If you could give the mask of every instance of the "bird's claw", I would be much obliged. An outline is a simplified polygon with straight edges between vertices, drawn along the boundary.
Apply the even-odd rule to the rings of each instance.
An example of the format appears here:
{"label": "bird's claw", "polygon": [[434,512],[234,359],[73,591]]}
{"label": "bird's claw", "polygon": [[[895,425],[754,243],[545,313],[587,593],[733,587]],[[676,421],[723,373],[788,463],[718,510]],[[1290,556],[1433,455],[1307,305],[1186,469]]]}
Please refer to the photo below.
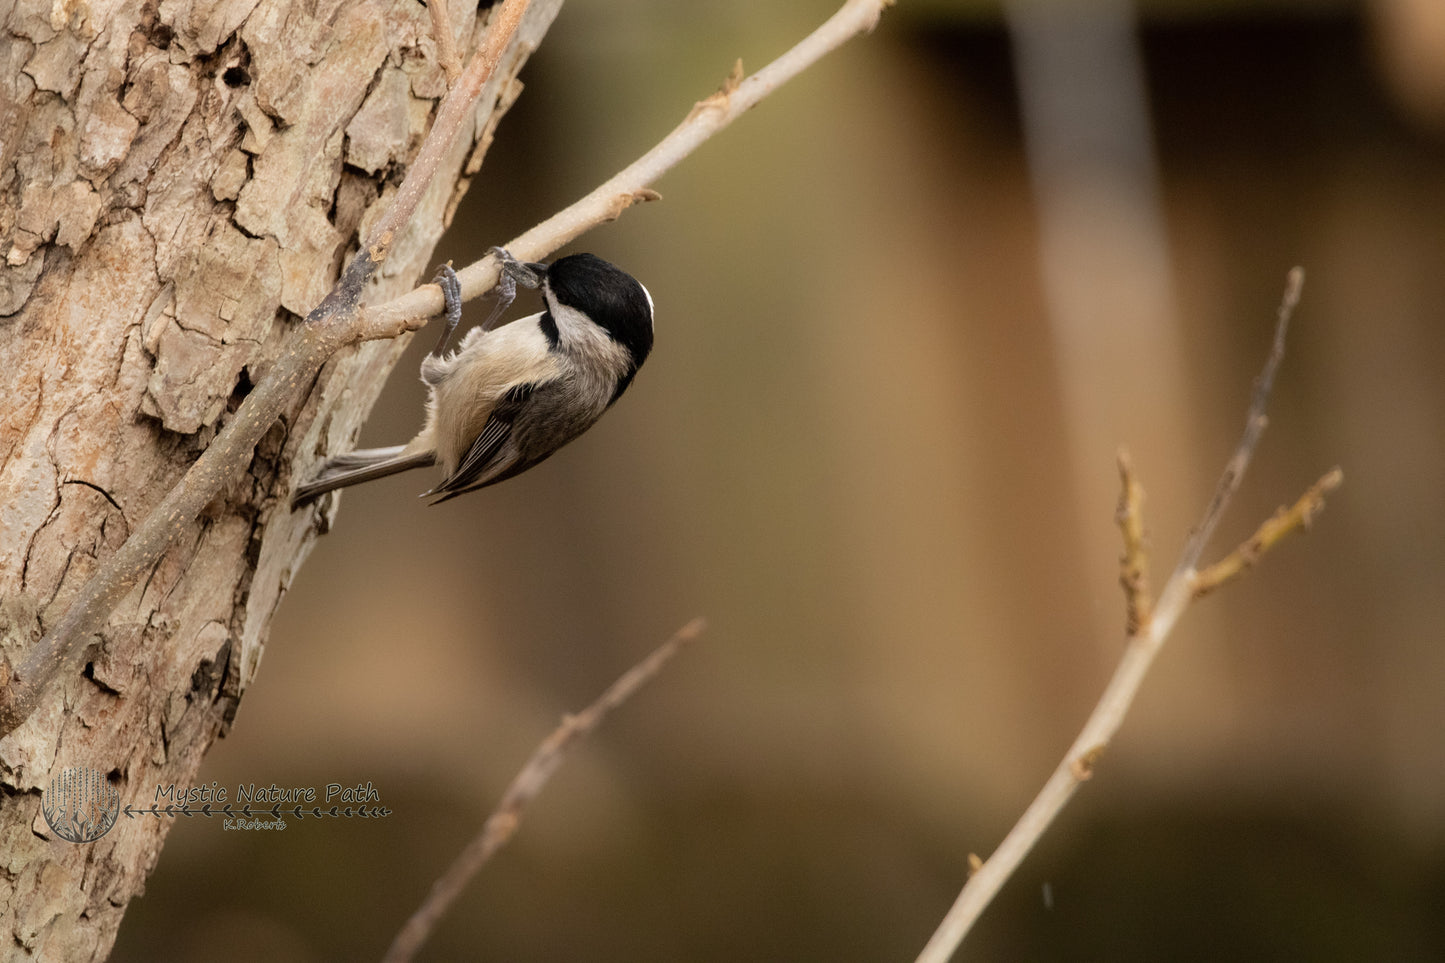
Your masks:
{"label": "bird's claw", "polygon": [[445,350],[461,318],[462,312],[461,286],[457,274],[450,264],[444,264],[438,271],[433,280],[442,290],[445,306],[445,325],[440,339],[431,354],[439,357]]}
{"label": "bird's claw", "polygon": [[492,292],[497,302],[488,318],[482,325],[482,330],[490,330],[515,299],[518,285],[531,289],[539,288],[546,265],[519,261],[503,248],[494,245],[488,250],[499,262],[499,278]]}
{"label": "bird's claw", "polygon": [[529,289],[535,289],[540,286],[547,265],[539,263],[519,261],[505,249],[494,245],[488,252],[497,258],[500,268],[499,288],[511,282],[510,289],[515,295],[515,285],[519,284]]}

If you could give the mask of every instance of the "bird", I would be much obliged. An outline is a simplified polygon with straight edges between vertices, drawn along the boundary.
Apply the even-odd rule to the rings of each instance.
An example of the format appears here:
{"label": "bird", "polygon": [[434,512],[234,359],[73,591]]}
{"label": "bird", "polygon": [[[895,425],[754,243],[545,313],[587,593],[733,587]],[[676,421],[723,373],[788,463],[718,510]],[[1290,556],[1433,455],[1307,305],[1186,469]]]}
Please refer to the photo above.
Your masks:
{"label": "bird", "polygon": [[[404,471],[441,464],[443,480],[421,495],[435,504],[515,476],[536,465],[591,427],[628,388],[653,347],[653,300],[647,288],[623,270],[590,252],[568,255],[551,262],[520,262],[500,247],[490,249],[501,264],[498,305],[487,321],[467,332],[454,352],[446,350],[461,316],[460,282],[449,265],[436,275],[446,302],[446,325],[435,349],[421,362],[421,379],[428,389],[424,426],[408,444],[343,453],[329,458],[314,479],[297,487],[292,498],[293,510],[330,491]],[[495,328],[491,325],[512,301],[517,284],[541,288],[544,311]]]}

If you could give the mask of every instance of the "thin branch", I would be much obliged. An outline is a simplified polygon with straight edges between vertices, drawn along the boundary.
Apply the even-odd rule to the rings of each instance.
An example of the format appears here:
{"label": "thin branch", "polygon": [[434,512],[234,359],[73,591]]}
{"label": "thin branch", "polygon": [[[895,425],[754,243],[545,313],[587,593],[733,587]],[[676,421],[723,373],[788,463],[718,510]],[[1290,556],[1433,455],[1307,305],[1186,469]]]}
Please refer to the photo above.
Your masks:
{"label": "thin branch", "polygon": [[1116,512],[1116,520],[1124,540],[1124,553],[1121,557],[1120,583],[1126,594],[1126,635],[1133,636],[1149,621],[1153,604],[1148,584],[1148,561],[1142,512],[1144,492],[1134,473],[1132,463],[1127,451],[1121,448],[1117,458],[1121,481],[1120,499]]}
{"label": "thin branch", "polygon": [[451,148],[471,120],[473,103],[498,65],[532,0],[505,0],[490,24],[479,48],[456,83],[452,85],[442,102],[425,142],[410,166],[392,205],[373,228],[363,247],[376,263],[383,260],[396,238],[405,227]]}
{"label": "thin branch", "polygon": [[1293,506],[1280,509],[1260,526],[1254,534],[1226,557],[1196,574],[1193,580],[1194,597],[1199,598],[1230,582],[1255,565],[1265,553],[1286,536],[1296,531],[1307,531],[1316,515],[1324,509],[1325,495],[1337,488],[1343,481],[1343,471],[1337,467],[1330,470],[1303,494]]}
{"label": "thin branch", "polygon": [[1283,357],[1288,326],[1301,295],[1304,278],[1304,269],[1296,265],[1287,275],[1285,292],[1278,310],[1273,342],[1264,367],[1254,384],[1243,436],[1220,478],[1210,503],[1200,524],[1195,528],[1181,553],[1175,574],[1196,567],[1206,545],[1225,509],[1240,485],[1245,471],[1267,424],[1266,409],[1278,369]]}
{"label": "thin branch", "polygon": [[[584,197],[503,246],[520,260],[540,260],[592,228],[615,219],[633,204],[659,197],[649,186],[706,141],[789,80],[857,34],[871,30],[892,0],[848,0],[830,19],[780,57],[744,80],[740,63],[718,91],[695,105],[685,119],[651,150]],[[385,304],[366,309],[367,339],[395,337],[402,332],[415,329],[444,309],[439,287],[429,283]],[[458,271],[463,299],[471,299],[489,292],[497,282],[498,268],[490,255]]]}
{"label": "thin branch", "polygon": [[[394,337],[417,328],[444,309],[440,288],[430,283],[379,307],[357,310],[362,283],[386,255],[405,222],[390,211],[413,211],[451,136],[461,129],[468,110],[456,106],[475,84],[465,76],[449,93],[388,214],[384,216],[332,291],[297,330],[276,363],[184,477],[116,554],[105,561],[48,634],[13,669],[0,661],[0,681],[9,681],[0,692],[0,739],[28,718],[51,679],[80,670],[90,637],[101,630],[111,611],[230,479],[244,471],[259,440],[279,416],[307,393],[322,365],[339,349],[365,340]],[[892,0],[848,0],[838,12],[807,38],[756,74],[698,103],[683,123],[643,157],[578,202],[504,246],[523,260],[544,257],[594,226],[616,218],[633,203],[658,197],[646,186],[768,94],[856,34],[871,29]],[[489,256],[459,272],[465,299],[490,291],[498,277],[495,261]],[[528,0],[506,0],[484,45],[493,50],[492,34],[516,19],[507,12],[525,9]],[[468,74],[490,62],[481,50],[468,67]]]}
{"label": "thin branch", "polygon": [[541,743],[505,791],[502,798],[479,832],[442,876],[434,883],[429,895],[401,929],[384,958],[384,963],[403,963],[412,959],[464,888],[491,857],[513,837],[529,804],[537,797],[562,762],[571,747],[594,731],[611,711],[629,699],[639,689],[654,677],[683,645],[696,639],[706,628],[703,618],[696,618],[680,629],[666,642],[625,673],[591,705],[577,715],[565,716],[560,725]]}
{"label": "thin branch", "polygon": [[451,25],[448,0],[428,0],[427,6],[437,47],[437,59],[446,74],[449,85],[455,85],[462,69]]}
{"label": "thin branch", "polygon": [[[1265,409],[1283,353],[1288,322],[1299,297],[1304,273],[1297,268],[1290,272],[1285,297],[1280,309],[1271,352],[1255,385],[1243,435],[1229,460],[1205,515],[1190,537],[1149,618],[1141,620],[1136,632],[1128,636],[1125,651],[1101,698],[1076,739],[1041,790],[992,856],[978,866],[970,856],[970,875],[961,892],[918,957],[919,963],[946,963],[987,906],[1082,783],[1092,777],[1096,763],[1120,727],[1149,668],[1180,616],[1198,593],[1195,566],[1209,536],[1239,486],[1266,424]],[[1338,469],[1315,485],[1257,547],[1260,552],[1266,550],[1288,531],[1301,526],[1322,507],[1322,494],[1339,483]],[[1120,501],[1134,505],[1123,513],[1137,516],[1143,491],[1131,496],[1127,490],[1136,483],[1125,459],[1121,461],[1125,492]],[[1131,548],[1132,534],[1126,530],[1126,557],[1134,553],[1144,562],[1142,542]]]}

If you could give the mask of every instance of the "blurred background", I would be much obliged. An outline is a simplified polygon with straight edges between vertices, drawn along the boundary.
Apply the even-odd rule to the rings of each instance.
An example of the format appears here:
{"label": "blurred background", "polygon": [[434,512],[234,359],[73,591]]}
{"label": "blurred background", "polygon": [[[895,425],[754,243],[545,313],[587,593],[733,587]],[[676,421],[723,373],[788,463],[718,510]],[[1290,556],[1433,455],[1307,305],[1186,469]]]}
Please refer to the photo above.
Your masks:
{"label": "blurred background", "polygon": [[[1098,771],[981,921],[963,960],[1437,960],[1445,957],[1445,323],[1445,6],[1437,0],[1099,0],[1075,5],[904,0],[882,22],[766,101],[656,185],[663,195],[580,242],[643,279],[657,302],[657,349],[625,399],[587,436],[518,480],[430,509],[414,497],[434,479],[409,475],[350,490],[283,604],[257,681],[199,780],[310,785],[373,782],[391,817],[292,824],[285,832],[228,832],[205,820],[178,823],[144,897],[131,906],[114,959],[334,961],[377,958],[540,739],[689,618],[705,614],[712,628],[568,761],[503,854],[470,887],[423,957],[440,960],[912,960],[964,882],[968,853],[989,854],[1041,785],[1093,706],[1121,652],[1115,450],[1127,443],[1145,487],[1156,583],[1161,583],[1237,437],[1289,267],[1309,270],[1262,450],[1208,557],[1217,558],[1336,463],[1347,479],[1309,535],[1286,542],[1246,579],[1189,611]],[[579,196],[649,147],[722,80],[736,56],[756,70],[833,12],[833,0],[576,1],[522,74],[526,84],[438,257],[467,262]],[[423,393],[414,373],[429,333],[397,368],[361,443],[398,444],[418,429]]]}

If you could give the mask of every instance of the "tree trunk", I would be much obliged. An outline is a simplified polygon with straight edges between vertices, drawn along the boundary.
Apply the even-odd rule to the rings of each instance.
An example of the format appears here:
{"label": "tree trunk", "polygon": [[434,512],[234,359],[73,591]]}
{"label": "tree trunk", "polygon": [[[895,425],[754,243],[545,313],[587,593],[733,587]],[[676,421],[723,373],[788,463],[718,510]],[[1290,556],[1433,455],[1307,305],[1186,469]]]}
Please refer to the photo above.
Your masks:
{"label": "tree trunk", "polygon": [[[445,90],[426,9],[412,0],[300,3],[287,0],[173,0],[68,4],[0,0],[0,457],[0,629],[12,664],[173,485],[277,357],[283,337],[325,294],[366,227],[385,209]],[[99,771],[124,805],[151,806],[157,786],[189,787],[205,752],[230,723],[260,661],[271,616],[314,538],[314,513],[288,511],[293,464],[307,472],[322,452],[349,446],[403,344],[373,342],[328,362],[306,404],[275,423],[244,477],[237,478],[116,609],[83,676],[59,680],[25,724],[0,742],[0,932],[5,958],[104,959],[126,908],[156,863],[170,820],[124,817],[95,842],[64,842],[41,815],[42,792],[67,768]],[[459,141],[408,230],[379,271],[367,300],[393,297],[415,285],[518,85],[515,76],[559,9],[562,0],[536,0],[478,105],[473,136]],[[458,3],[451,16],[464,57],[486,28],[474,4]]]}

